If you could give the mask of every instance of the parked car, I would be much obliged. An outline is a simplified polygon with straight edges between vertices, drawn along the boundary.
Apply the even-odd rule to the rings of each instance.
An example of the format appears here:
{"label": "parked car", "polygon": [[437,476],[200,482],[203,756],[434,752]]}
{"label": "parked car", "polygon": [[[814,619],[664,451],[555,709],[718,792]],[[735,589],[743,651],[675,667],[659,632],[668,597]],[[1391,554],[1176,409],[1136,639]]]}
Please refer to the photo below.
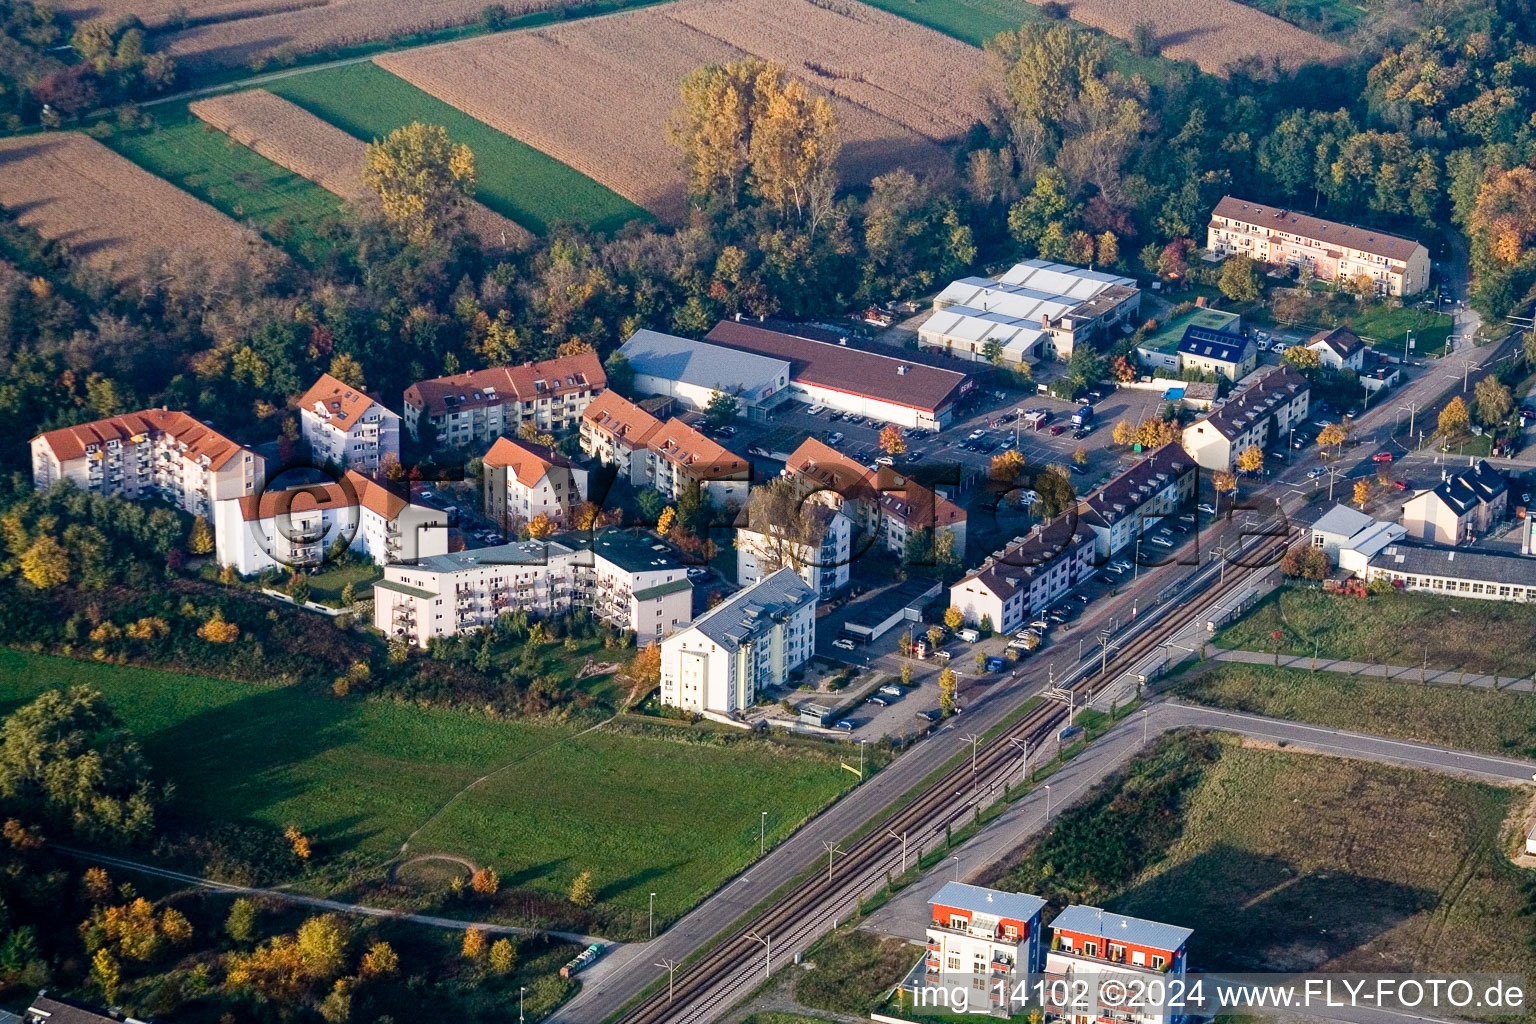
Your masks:
{"label": "parked car", "polygon": [[1070,467],[1070,471],[1075,474],[1084,474],[1088,471],[1085,467],[1074,462]]}
{"label": "parked car", "polygon": [[1067,430],[1067,426],[1064,424],[1056,424],[1050,427],[1050,432],[1051,436],[1059,436]]}
{"label": "parked car", "polygon": [[706,568],[701,566],[689,566],[686,570],[687,577],[691,580],[702,579],[708,577],[710,571]]}
{"label": "parked car", "polygon": [[1175,546],[1173,542],[1164,536],[1159,535],[1155,535],[1148,538],[1151,543],[1166,548],[1171,548]]}
{"label": "parked car", "polygon": [[1080,440],[1086,437],[1091,431],[1091,427],[1085,426],[1077,429],[1073,432],[1072,436],[1074,440]]}
{"label": "parked car", "polygon": [[872,696],[866,699],[867,704],[883,707],[888,705],[888,701],[878,696]]}
{"label": "parked car", "polygon": [[1315,479],[1324,475],[1327,471],[1322,467],[1313,467],[1307,474],[1309,479]]}
{"label": "parked car", "polygon": [[855,726],[851,720],[844,719],[837,722],[835,728],[844,731],[851,732]]}
{"label": "parked car", "polygon": [[1038,617],[1029,624],[1030,628],[1033,629],[1043,631],[1049,628],[1049,624],[1044,617]]}
{"label": "parked car", "polygon": [[839,444],[844,438],[844,433],[837,431],[835,431],[828,436],[828,445],[834,445]]}
{"label": "parked car", "polygon": [[1070,595],[1069,599],[1085,606],[1090,603],[1092,599],[1085,594],[1078,593]]}
{"label": "parked car", "polygon": [[920,711],[915,712],[915,717],[931,722],[938,721],[941,717],[941,712],[936,709]]}
{"label": "parked car", "polygon": [[970,643],[974,643],[978,642],[980,638],[980,634],[977,630],[970,628],[963,628],[957,631],[957,637],[961,640]]}
{"label": "parked car", "polygon": [[886,696],[900,699],[905,695],[905,691],[893,684],[888,684],[880,687],[878,692]]}
{"label": "parked car", "polygon": [[833,646],[839,649],[850,651],[856,650],[856,646],[853,641],[845,638],[840,638],[833,641]]}
{"label": "parked car", "polygon": [[1390,483],[1394,488],[1400,491],[1405,491],[1410,488],[1408,482],[1404,480],[1394,480]]}
{"label": "parked car", "polygon": [[1373,454],[1372,459],[1373,463],[1388,463],[1392,462],[1394,457],[1392,453],[1388,451],[1384,451]]}
{"label": "parked car", "polygon": [[715,432],[717,436],[728,438],[735,436],[737,432],[735,427],[729,425],[725,425],[718,428]]}

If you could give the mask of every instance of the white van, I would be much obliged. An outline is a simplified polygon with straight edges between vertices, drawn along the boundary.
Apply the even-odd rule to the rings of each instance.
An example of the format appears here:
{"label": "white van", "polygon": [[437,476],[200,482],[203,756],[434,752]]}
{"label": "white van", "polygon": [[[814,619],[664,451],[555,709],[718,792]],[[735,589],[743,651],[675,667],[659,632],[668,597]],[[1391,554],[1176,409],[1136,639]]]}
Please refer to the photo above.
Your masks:
{"label": "white van", "polygon": [[958,638],[968,643],[975,643],[979,641],[980,635],[977,630],[969,628],[962,628],[957,633]]}

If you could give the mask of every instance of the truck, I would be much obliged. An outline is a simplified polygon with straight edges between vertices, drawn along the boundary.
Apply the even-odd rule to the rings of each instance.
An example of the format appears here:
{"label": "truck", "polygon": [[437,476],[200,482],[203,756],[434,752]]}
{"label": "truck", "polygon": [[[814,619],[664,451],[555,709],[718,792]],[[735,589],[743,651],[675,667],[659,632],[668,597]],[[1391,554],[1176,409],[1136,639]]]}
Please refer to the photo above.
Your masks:
{"label": "truck", "polygon": [[1093,406],[1085,405],[1078,408],[1071,418],[1071,424],[1075,427],[1082,427],[1091,422],[1094,416]]}
{"label": "truck", "polygon": [[560,977],[569,978],[590,966],[601,956],[606,946],[602,943],[592,943],[581,954],[564,965],[560,970]]}
{"label": "truck", "polygon": [[968,628],[962,628],[956,634],[959,639],[968,643],[974,643],[978,642],[980,638],[980,634],[976,629]]}

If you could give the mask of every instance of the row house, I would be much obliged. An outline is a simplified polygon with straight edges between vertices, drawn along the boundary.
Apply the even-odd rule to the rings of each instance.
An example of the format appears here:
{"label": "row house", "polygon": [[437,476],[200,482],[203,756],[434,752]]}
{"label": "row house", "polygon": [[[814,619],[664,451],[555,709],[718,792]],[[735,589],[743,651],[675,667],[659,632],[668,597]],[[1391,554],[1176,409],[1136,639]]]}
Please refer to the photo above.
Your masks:
{"label": "row house", "polygon": [[1007,1008],[1021,993],[1029,994],[1030,977],[1044,972],[1046,961],[1046,943],[1042,934],[1041,915],[1047,901],[1033,895],[1003,891],[952,881],[945,883],[929,901],[932,916],[926,930],[925,981],[930,985],[942,985],[946,990],[966,989],[968,1010]]}
{"label": "row house", "polygon": [[1131,544],[1149,528],[1155,528],[1164,517],[1195,509],[1199,474],[1196,462],[1179,444],[1169,443],[1135,464],[1083,499],[1078,508],[1079,522],[1093,532],[1096,557],[1101,565]]}
{"label": "row house", "polygon": [[538,618],[583,607],[618,629],[633,630],[640,644],[651,643],[688,624],[692,616],[692,584],[670,548],[649,536],[606,530],[597,534],[564,534],[540,541],[524,541],[424,558],[412,565],[386,565],[384,578],[374,584],[374,626],[385,634],[425,648],[433,637],[453,636],[493,625],[501,615],[521,611]]}
{"label": "row house", "polygon": [[751,479],[751,464],[675,417],[663,423],[630,401],[610,391],[602,395],[588,407],[581,417],[580,440],[583,452],[605,464],[616,466],[619,475],[636,487],[651,487],[672,501],[695,481],[716,505],[745,506]]}
{"label": "row house", "polygon": [[1487,533],[1506,513],[1508,506],[1508,487],[1505,478],[1483,459],[1456,473],[1443,468],[1441,482],[1434,487],[1417,493],[1402,505],[1401,524],[1412,539],[1447,545],[1457,545]]}
{"label": "row house", "polygon": [[139,501],[159,498],[191,514],[212,518],[214,502],[258,494],[265,483],[265,460],[184,412],[159,409],[138,411],[48,432],[30,440],[34,487],[42,491],[65,481],[85,491]]}
{"label": "row house", "polygon": [[754,705],[762,693],[787,684],[790,676],[814,654],[816,594],[792,568],[784,567],[743,589],[662,642],[660,697],[662,704],[713,716],[734,717]]}
{"label": "row house", "polygon": [[824,600],[849,584],[853,525],[846,515],[820,504],[808,504],[801,513],[812,518],[816,533],[802,540],[788,538],[779,524],[745,524],[745,516],[735,532],[735,548],[737,556],[737,584],[750,587],[774,569],[790,566]]}
{"label": "row house", "polygon": [[504,437],[497,440],[483,458],[483,496],[486,515],[505,531],[513,532],[542,515],[562,528],[572,527],[575,511],[587,498],[587,471],[547,447]]}
{"label": "row house", "polygon": [[326,464],[375,476],[387,463],[400,461],[400,416],[382,405],[381,401],[324,373],[298,401],[302,435],[316,463]]}
{"label": "row house", "polygon": [[1100,563],[1095,555],[1095,533],[1068,515],[1033,529],[1027,536],[1013,540],[1004,550],[991,553],[980,566],[950,587],[950,607],[959,610],[968,625],[979,626],[985,623],[998,632],[1009,633],[1018,630],[1096,570]]}
{"label": "row house", "polygon": [[1110,912],[1095,907],[1075,905],[1064,908],[1051,922],[1052,937],[1045,968],[1047,993],[1053,980],[1063,980],[1069,992],[1076,981],[1084,981],[1097,1007],[1046,1007],[1058,1011],[1067,1024],[1180,1024],[1188,1016],[1177,1008],[1165,1008],[1155,1005],[1127,1005],[1124,990],[1155,992],[1135,983],[1135,979],[1162,979],[1163,990],[1174,994],[1187,969],[1187,942],[1193,933],[1190,929]]}
{"label": "row house", "polygon": [[1303,269],[1320,279],[1349,281],[1362,274],[1371,279],[1378,294],[1402,297],[1417,294],[1429,284],[1430,260],[1427,248],[1415,240],[1327,220],[1283,208],[1255,204],[1226,195],[1216,204],[1208,226],[1207,249],[1220,255],[1240,253],[1272,266]]}
{"label": "row house", "polygon": [[409,502],[406,498],[351,469],[339,480],[217,501],[213,519],[218,565],[232,567],[243,575],[254,575],[273,568],[300,569],[320,565],[338,543],[384,566],[447,553],[449,529],[445,512]]}
{"label": "row house", "polygon": [[526,428],[535,432],[560,435],[576,428],[586,407],[606,388],[606,377],[597,355],[591,351],[537,362],[473,371],[422,381],[408,387],[404,394],[404,423],[413,439],[423,440],[423,425],[430,422],[435,449],[487,445],[501,435],[517,435]]}
{"label": "row house", "polygon": [[1310,386],[1305,378],[1289,367],[1273,369],[1204,417],[1183,429],[1183,445],[1200,466],[1213,471],[1231,471],[1238,455],[1252,445],[1265,450],[1278,440],[1284,440],[1290,431],[1304,422],[1309,414]]}

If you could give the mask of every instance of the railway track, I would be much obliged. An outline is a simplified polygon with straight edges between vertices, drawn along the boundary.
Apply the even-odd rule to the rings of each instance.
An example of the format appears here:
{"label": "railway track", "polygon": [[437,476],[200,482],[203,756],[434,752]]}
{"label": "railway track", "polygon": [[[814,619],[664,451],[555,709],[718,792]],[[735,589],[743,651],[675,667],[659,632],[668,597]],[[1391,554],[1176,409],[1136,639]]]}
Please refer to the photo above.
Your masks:
{"label": "railway track", "polygon": [[[1070,714],[1069,705],[1047,700],[972,753],[972,759],[955,767],[844,850],[837,843],[828,857],[828,866],[760,912],[740,920],[732,933],[697,961],[663,977],[663,986],[619,1017],[622,1024],[694,1024],[728,1008],[767,976],[789,951],[800,950],[856,908],[859,898],[883,885],[888,874],[897,873],[903,853],[912,860],[949,827],[964,822],[1013,775]],[[1226,574],[1212,560],[1185,579],[1179,600],[1170,600],[1124,631],[1128,636],[1111,657],[1077,663],[1062,680],[1061,688],[1090,697],[1158,649],[1159,639],[1195,620],[1213,604],[1249,584],[1256,567]],[[1287,546],[1290,537],[1262,536],[1240,548],[1239,558],[1267,572]]]}

